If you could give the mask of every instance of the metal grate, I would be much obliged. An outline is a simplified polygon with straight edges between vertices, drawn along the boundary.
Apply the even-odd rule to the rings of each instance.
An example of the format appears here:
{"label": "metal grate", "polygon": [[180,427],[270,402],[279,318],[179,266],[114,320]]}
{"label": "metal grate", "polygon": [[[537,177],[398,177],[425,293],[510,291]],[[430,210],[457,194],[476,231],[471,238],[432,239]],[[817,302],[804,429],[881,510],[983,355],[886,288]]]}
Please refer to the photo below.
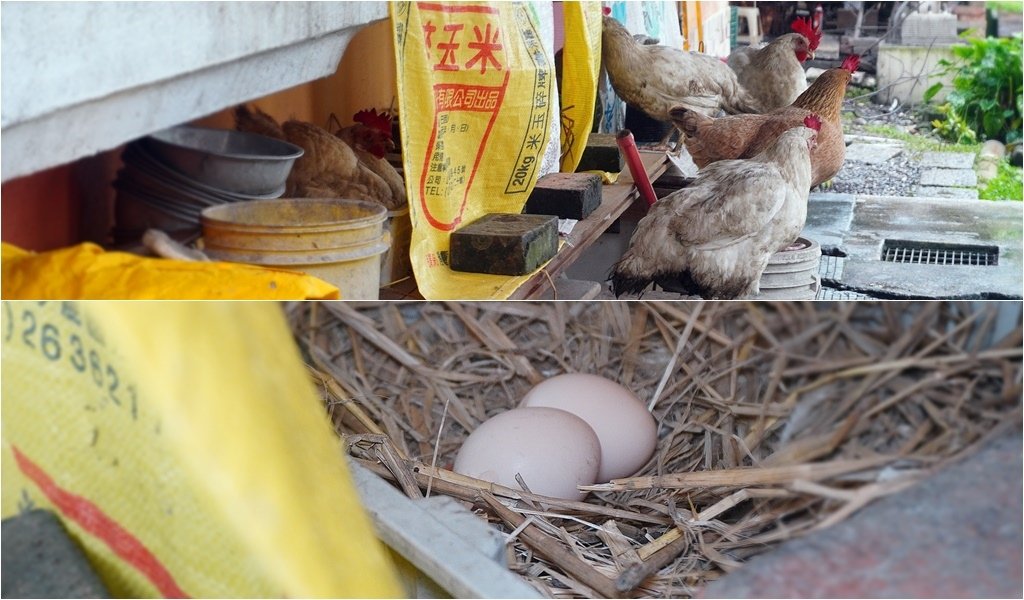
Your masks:
{"label": "metal grate", "polygon": [[994,266],[998,264],[998,246],[962,245],[896,240],[884,240],[881,260],[891,262],[917,264],[982,266]]}

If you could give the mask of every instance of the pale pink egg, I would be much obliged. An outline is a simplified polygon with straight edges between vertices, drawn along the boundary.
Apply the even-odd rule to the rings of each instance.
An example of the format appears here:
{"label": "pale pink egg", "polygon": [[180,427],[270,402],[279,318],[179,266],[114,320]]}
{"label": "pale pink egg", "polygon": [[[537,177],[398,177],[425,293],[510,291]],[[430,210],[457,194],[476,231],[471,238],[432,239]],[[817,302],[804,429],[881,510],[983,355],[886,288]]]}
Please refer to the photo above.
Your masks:
{"label": "pale pink egg", "polygon": [[456,457],[453,470],[464,475],[500,484],[517,490],[522,489],[515,477],[518,472],[532,493],[572,500],[581,500],[587,493],[576,490],[578,485],[590,485],[595,483],[600,465],[601,448],[596,434],[584,420],[574,414],[553,408],[533,407],[513,409],[490,418],[474,430],[465,440]]}
{"label": "pale pink egg", "polygon": [[521,403],[521,407],[549,407],[571,412],[586,421],[597,435],[601,445],[601,465],[596,480],[602,482],[634,475],[653,455],[657,440],[657,427],[653,417],[642,402],[629,390],[618,383],[600,376],[587,374],[565,374],[550,378],[538,384],[528,392]]}

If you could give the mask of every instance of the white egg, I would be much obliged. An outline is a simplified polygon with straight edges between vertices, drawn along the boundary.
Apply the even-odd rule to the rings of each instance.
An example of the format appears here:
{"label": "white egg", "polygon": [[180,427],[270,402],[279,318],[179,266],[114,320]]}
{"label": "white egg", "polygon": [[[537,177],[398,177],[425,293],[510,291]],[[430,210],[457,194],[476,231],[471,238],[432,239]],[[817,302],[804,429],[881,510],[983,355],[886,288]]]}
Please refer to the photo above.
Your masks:
{"label": "white egg", "polygon": [[521,407],[549,407],[571,412],[586,421],[597,435],[601,445],[601,465],[597,478],[600,483],[633,475],[653,456],[657,440],[657,426],[653,417],[642,402],[628,389],[615,382],[600,376],[585,374],[565,374],[550,378],[538,384],[528,392],[521,403]]}
{"label": "white egg", "polygon": [[483,423],[467,437],[457,455],[453,470],[464,475],[500,484],[517,490],[522,489],[514,476],[518,473],[533,493],[571,500],[581,500],[587,493],[578,491],[576,486],[595,484],[600,464],[601,448],[596,434],[586,422],[574,414],[553,408],[537,407],[515,409],[496,415]]}

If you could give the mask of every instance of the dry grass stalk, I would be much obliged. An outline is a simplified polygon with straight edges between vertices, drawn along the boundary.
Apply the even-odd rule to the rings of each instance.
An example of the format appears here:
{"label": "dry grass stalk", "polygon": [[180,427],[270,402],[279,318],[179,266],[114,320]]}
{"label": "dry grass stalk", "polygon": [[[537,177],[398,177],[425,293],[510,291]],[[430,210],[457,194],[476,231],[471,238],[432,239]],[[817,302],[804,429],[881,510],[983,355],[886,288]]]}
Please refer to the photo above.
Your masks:
{"label": "dry grass stalk", "polygon": [[[998,339],[992,335],[1001,320],[999,303],[741,303],[551,303],[363,303],[288,304],[288,314],[339,435],[349,440],[348,452],[413,496],[426,488],[469,502],[507,531],[522,527],[508,548],[516,572],[553,598],[596,595],[688,597],[719,575],[777,543],[838,522],[878,498],[907,487],[939,466],[973,451],[989,437],[1021,425],[1021,321]],[[449,469],[464,438],[487,418],[517,406],[521,397],[538,380],[565,372],[597,373],[626,384],[654,412],[660,437],[655,455],[634,478],[596,485],[585,502],[558,500],[465,477]]]}

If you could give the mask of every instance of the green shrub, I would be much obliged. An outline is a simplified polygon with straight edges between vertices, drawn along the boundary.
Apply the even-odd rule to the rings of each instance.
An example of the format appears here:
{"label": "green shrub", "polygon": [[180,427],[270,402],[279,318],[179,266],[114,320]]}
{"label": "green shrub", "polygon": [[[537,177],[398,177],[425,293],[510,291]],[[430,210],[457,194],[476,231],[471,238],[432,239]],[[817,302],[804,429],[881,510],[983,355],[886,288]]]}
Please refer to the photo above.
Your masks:
{"label": "green shrub", "polygon": [[[988,139],[998,139],[1010,144],[1021,141],[1022,113],[1022,36],[1018,34],[1011,38],[968,39],[966,44],[953,47],[954,59],[938,61],[943,74],[954,73],[953,88],[946,97],[946,103],[938,108],[945,114],[945,120],[935,120],[932,125],[941,136],[959,143],[972,142]],[[928,102],[944,85],[938,82],[926,91],[924,98]]]}
{"label": "green shrub", "polygon": [[1021,201],[1023,192],[1022,187],[1022,170],[1009,164],[1004,158],[998,165],[997,175],[979,190],[979,198],[990,200],[1014,200]]}

